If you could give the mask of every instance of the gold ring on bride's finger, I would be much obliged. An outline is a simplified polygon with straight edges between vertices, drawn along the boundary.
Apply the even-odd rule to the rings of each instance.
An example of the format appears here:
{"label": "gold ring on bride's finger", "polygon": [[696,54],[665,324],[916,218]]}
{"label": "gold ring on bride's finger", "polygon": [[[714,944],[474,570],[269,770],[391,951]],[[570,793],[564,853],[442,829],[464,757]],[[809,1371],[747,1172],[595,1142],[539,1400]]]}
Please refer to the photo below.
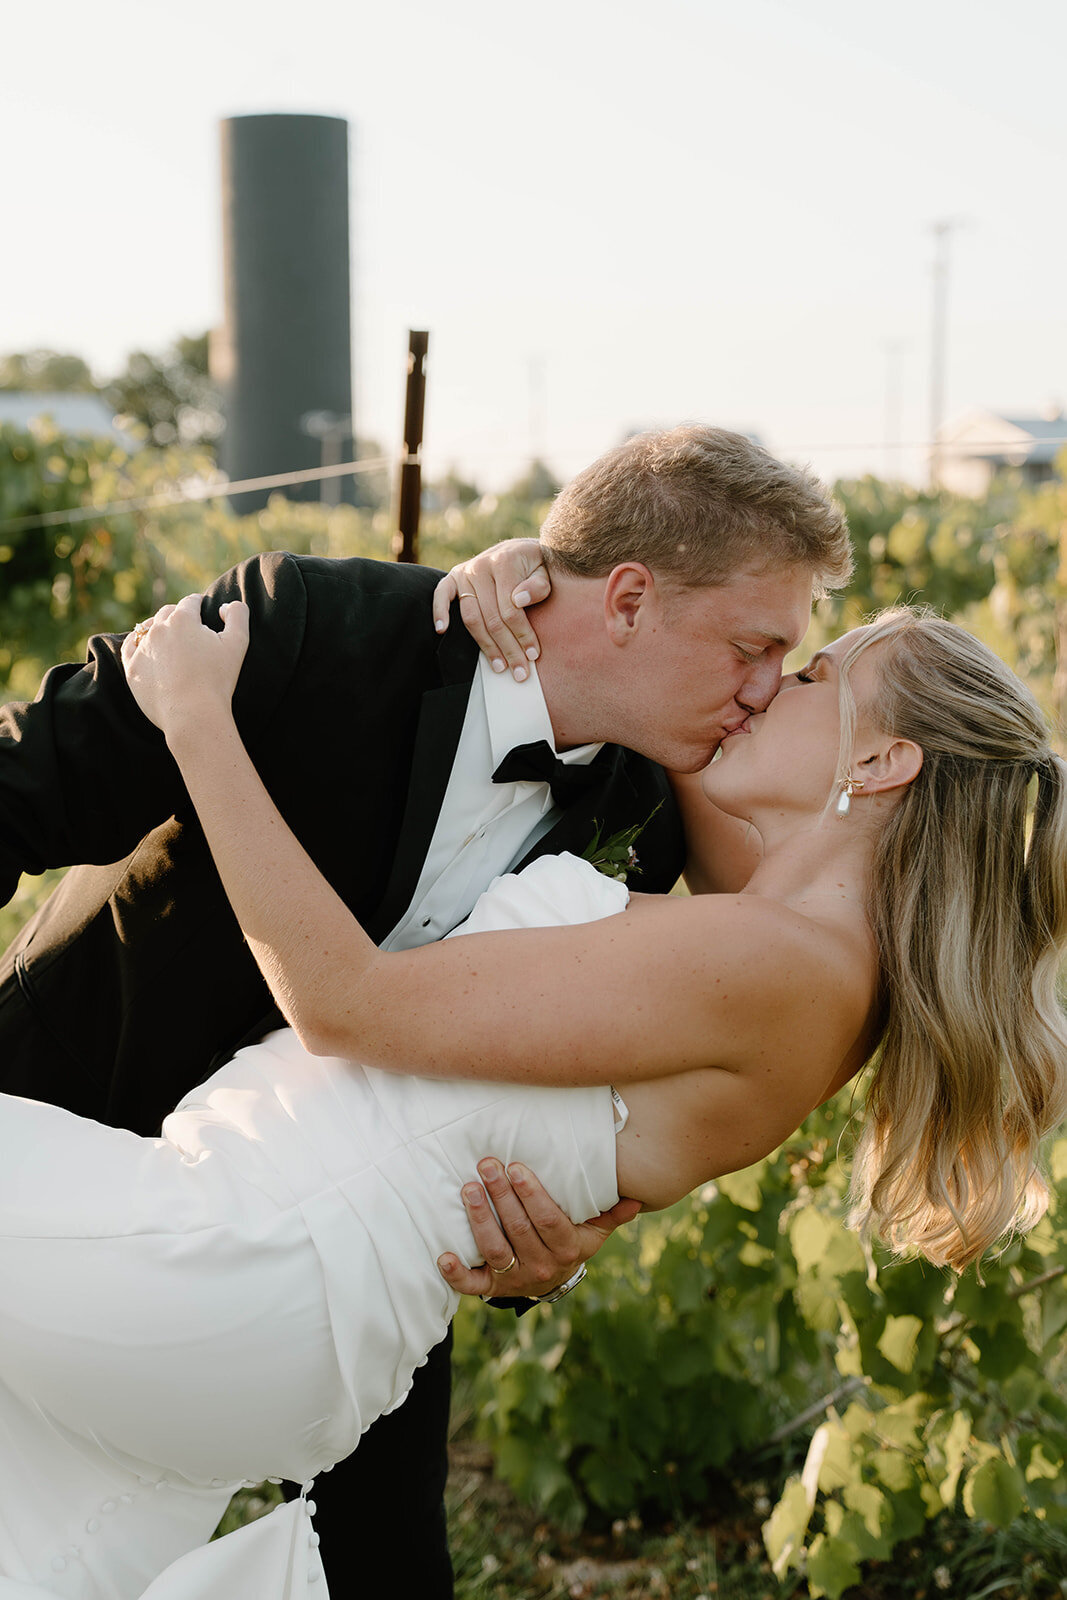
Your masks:
{"label": "gold ring on bride's finger", "polygon": [[517,1261],[517,1256],[513,1253],[509,1261],[502,1268],[497,1268],[490,1266],[490,1271],[495,1275],[504,1275],[516,1265]]}
{"label": "gold ring on bride's finger", "polygon": [[139,622],[132,631],[132,637],[135,645],[139,645],[151,630],[153,619],[149,619]]}

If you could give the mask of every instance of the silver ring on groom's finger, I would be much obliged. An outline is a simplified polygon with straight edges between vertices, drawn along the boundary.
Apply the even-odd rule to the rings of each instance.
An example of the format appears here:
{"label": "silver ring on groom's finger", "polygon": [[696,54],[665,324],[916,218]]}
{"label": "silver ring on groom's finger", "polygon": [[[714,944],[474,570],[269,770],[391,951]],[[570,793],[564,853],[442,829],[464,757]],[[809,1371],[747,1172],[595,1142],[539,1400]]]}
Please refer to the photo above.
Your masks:
{"label": "silver ring on groom's finger", "polygon": [[517,1256],[513,1253],[511,1259],[502,1268],[497,1268],[490,1266],[490,1271],[495,1275],[504,1275],[516,1265],[517,1261]]}

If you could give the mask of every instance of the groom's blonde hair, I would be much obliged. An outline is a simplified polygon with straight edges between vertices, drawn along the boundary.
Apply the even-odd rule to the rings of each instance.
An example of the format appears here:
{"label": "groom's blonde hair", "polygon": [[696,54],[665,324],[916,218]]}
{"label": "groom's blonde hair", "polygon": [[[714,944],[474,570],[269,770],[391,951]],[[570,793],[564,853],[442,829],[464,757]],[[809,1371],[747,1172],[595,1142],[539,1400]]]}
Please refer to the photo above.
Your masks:
{"label": "groom's blonde hair", "polygon": [[624,561],[640,561],[660,576],[688,587],[715,586],[742,569],[795,565],[812,570],[819,590],[841,587],[852,572],[852,557],[845,517],[824,486],[806,470],[782,463],[746,436],[709,426],[683,425],[666,431],[638,434],[594,462],[561,490],[540,532],[552,566],[579,577],[602,577]]}

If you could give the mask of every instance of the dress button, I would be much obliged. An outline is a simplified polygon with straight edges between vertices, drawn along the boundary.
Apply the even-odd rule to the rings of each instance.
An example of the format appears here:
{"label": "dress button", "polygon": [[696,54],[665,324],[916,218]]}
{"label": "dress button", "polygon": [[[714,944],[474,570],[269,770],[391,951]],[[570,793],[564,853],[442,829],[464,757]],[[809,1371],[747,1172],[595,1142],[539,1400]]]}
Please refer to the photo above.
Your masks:
{"label": "dress button", "polygon": [[101,1523],[98,1517],[91,1517],[86,1524],[86,1531],[93,1534],[100,1530]]}
{"label": "dress button", "polygon": [[265,1481],[272,1485],[280,1485],[283,1480],[279,1477],[268,1477]]}
{"label": "dress button", "polygon": [[227,1480],[217,1477],[211,1479],[210,1484],[211,1487],[217,1489],[223,1487],[226,1481]]}
{"label": "dress button", "polygon": [[431,922],[431,918],[427,917],[427,918],[422,919],[421,926],[425,928],[429,927]]}
{"label": "dress button", "polygon": [[103,1503],[101,1507],[101,1511],[106,1514],[114,1513],[117,1509],[117,1502],[113,1500],[108,1500]]}
{"label": "dress button", "polygon": [[317,1532],[312,1531],[309,1535],[308,1541],[309,1549],[314,1550],[318,1548],[320,1543],[320,1537]]}
{"label": "dress button", "polygon": [[321,1573],[317,1567],[313,1567],[311,1571],[308,1574],[308,1583],[315,1583],[319,1581]]}
{"label": "dress button", "polygon": [[317,1511],[317,1506],[315,1502],[310,1499],[306,1501],[306,1510],[309,1517],[313,1517]]}

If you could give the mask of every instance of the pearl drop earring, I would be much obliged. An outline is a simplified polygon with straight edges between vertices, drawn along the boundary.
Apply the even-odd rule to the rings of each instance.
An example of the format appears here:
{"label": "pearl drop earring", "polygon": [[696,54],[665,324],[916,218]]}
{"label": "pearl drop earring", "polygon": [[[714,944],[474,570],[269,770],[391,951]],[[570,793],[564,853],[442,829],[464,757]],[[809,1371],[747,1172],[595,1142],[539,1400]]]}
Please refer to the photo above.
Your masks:
{"label": "pearl drop earring", "polygon": [[839,818],[845,818],[849,813],[853,794],[864,787],[863,780],[854,779],[850,771],[843,780],[841,793],[836,804],[836,813]]}

